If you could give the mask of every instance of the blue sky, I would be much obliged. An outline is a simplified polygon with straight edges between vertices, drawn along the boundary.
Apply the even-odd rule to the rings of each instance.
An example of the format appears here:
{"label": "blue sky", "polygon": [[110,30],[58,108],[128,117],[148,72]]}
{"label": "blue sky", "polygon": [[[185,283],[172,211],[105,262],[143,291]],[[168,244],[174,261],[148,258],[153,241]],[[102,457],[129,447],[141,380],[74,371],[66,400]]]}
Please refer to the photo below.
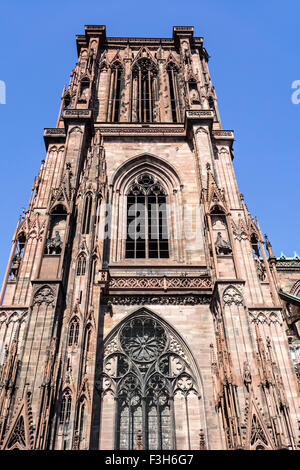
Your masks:
{"label": "blue sky", "polygon": [[234,0],[188,1],[137,1],[53,0],[49,2],[16,0],[1,2],[0,35],[1,40],[0,61],[0,79],[6,82],[6,105],[0,104],[0,154],[1,158],[0,197],[2,220],[0,235],[0,277],[2,281],[11,245],[11,239],[19,214],[27,206],[33,180],[45,155],[43,127],[55,127],[61,92],[77,59],[75,35],[84,33],[84,24],[106,24],[108,36],[171,37],[173,25],[195,25],[195,35],[204,37],[205,45],[211,57],[209,65],[218,97],[223,128],[235,130],[235,168],[239,187],[252,214],[258,217],[263,233],[267,233],[277,256],[282,251],[288,256],[293,256],[295,250],[300,252],[299,183],[299,129],[300,105],[291,104],[292,82],[300,79],[299,58],[299,28],[300,2],[296,0],[268,0],[247,2]]}

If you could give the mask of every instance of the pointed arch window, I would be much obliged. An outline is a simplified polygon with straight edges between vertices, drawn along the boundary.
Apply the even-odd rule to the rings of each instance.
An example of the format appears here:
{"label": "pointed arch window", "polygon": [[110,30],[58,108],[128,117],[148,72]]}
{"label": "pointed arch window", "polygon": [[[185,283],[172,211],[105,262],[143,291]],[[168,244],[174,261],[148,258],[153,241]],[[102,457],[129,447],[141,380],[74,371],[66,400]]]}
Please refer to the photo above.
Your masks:
{"label": "pointed arch window", "polygon": [[78,426],[79,433],[78,431],[79,443],[79,448],[81,448],[83,447],[82,442],[83,441],[85,437],[86,417],[86,406],[85,401],[83,396],[80,400],[79,407],[78,417],[79,421]]}
{"label": "pointed arch window", "polygon": [[264,281],[266,277],[266,270],[261,253],[260,246],[260,245],[257,234],[253,233],[250,238],[251,245],[252,247],[254,260],[258,277],[260,281]]}
{"label": "pointed arch window", "polygon": [[88,353],[90,348],[91,332],[91,328],[90,326],[86,329],[85,346],[85,352]]}
{"label": "pointed arch window", "polygon": [[123,85],[124,76],[123,78],[124,72],[122,67],[119,62],[115,62],[111,68],[110,89],[109,100],[108,117],[108,121],[113,122],[120,122],[121,100],[121,95],[124,84]]}
{"label": "pointed arch window", "polygon": [[89,234],[90,232],[91,219],[92,203],[92,194],[90,193],[88,193],[85,198],[84,208],[84,212],[82,228],[82,234]]}
{"label": "pointed arch window", "polygon": [[[125,450],[133,450],[137,448],[138,440],[142,434],[142,449],[175,449],[175,441],[174,425],[176,413],[179,409],[188,414],[182,419],[190,421],[188,409],[192,406],[189,401],[192,397],[198,401],[197,381],[194,373],[187,360],[184,350],[161,322],[145,314],[140,314],[127,321],[119,331],[117,341],[120,346],[117,351],[107,354],[104,364],[103,391],[105,395],[105,384],[115,388],[116,398],[116,420],[115,437],[116,449]],[[177,394],[180,397],[177,410],[174,409],[174,398]],[[191,442],[187,442],[187,448],[192,448]],[[197,419],[197,409],[192,419]]]}
{"label": "pointed arch window", "polygon": [[172,121],[175,122],[180,122],[181,120],[181,116],[179,104],[180,103],[179,98],[179,88],[178,71],[174,64],[173,63],[169,63],[167,67],[167,71],[169,82],[170,98],[172,117]]}
{"label": "pointed arch window", "polygon": [[142,58],[135,63],[132,71],[133,77],[133,88],[132,117],[132,121],[143,122],[152,122],[157,120],[157,115],[156,104],[158,99],[157,76],[157,69],[151,59],[147,58]]}
{"label": "pointed arch window", "polygon": [[144,259],[159,258],[169,258],[168,232],[166,198],[166,194],[163,188],[158,181],[151,174],[145,173],[135,179],[129,189],[127,196],[127,228],[126,251],[126,258],[140,258]]}
{"label": "pointed arch window", "polygon": [[70,324],[69,331],[68,344],[69,346],[73,346],[78,345],[79,329],[79,320],[77,317],[73,318],[73,319]]}
{"label": "pointed arch window", "polygon": [[254,258],[260,258],[261,256],[259,244],[257,235],[256,234],[252,234],[251,237],[251,245],[253,250],[253,254]]}
{"label": "pointed arch window", "polygon": [[82,254],[82,255],[79,256],[77,263],[76,275],[79,276],[84,276],[86,271],[86,256]]}
{"label": "pointed arch window", "polygon": [[68,424],[70,423],[71,407],[72,401],[70,392],[69,390],[64,393],[61,404],[60,416],[60,420],[59,421],[61,425]]}

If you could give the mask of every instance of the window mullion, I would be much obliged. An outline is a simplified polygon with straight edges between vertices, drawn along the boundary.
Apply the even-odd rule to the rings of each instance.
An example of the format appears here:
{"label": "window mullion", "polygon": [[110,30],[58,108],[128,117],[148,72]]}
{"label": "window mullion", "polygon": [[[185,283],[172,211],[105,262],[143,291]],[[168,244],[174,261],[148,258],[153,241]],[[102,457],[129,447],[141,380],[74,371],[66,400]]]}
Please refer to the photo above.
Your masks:
{"label": "window mullion", "polygon": [[147,443],[147,434],[146,430],[147,422],[147,413],[146,398],[144,397],[142,397],[142,439],[142,449],[145,450],[148,448]]}
{"label": "window mullion", "polygon": [[[147,260],[149,257],[149,232],[150,232],[148,224],[149,224],[148,215],[148,196],[146,195],[144,200],[145,202],[144,206],[145,208],[144,214],[145,228],[145,256]],[[150,222],[151,224],[151,221]]]}
{"label": "window mullion", "polygon": [[156,194],[156,218],[157,228],[156,232],[157,240],[157,246],[158,258],[160,258],[160,229],[159,212],[158,197]]}
{"label": "window mullion", "polygon": [[113,91],[112,100],[113,98],[112,107],[112,116],[111,121],[114,122],[115,113],[116,95],[117,80],[118,72],[118,68],[115,68],[114,70],[113,87]]}
{"label": "window mullion", "polygon": [[134,226],[135,230],[134,233],[134,257],[136,260],[137,256],[137,206],[137,196],[135,196],[135,211]]}
{"label": "window mullion", "polygon": [[162,442],[161,422],[160,409],[159,402],[156,406],[157,412],[157,435],[158,449],[161,450],[162,448],[161,442]]}
{"label": "window mullion", "polygon": [[139,67],[139,91],[138,95],[139,103],[139,122],[143,121],[142,120],[142,85],[141,74],[141,70]]}
{"label": "window mullion", "polygon": [[149,122],[152,122],[152,101],[151,84],[151,73],[149,69],[148,71],[148,79],[149,97],[149,101],[148,99],[149,107]]}

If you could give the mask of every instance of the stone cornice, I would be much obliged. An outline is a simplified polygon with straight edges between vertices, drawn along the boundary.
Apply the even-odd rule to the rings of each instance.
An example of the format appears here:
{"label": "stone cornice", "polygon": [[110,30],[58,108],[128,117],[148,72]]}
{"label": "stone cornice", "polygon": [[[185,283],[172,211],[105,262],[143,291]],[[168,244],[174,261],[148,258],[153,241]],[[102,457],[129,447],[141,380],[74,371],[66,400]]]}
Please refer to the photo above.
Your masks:
{"label": "stone cornice", "polygon": [[53,144],[58,143],[60,144],[65,142],[66,137],[66,133],[64,128],[45,128],[44,131],[44,139],[45,145],[47,150],[48,149],[49,144]]}
{"label": "stone cornice", "polygon": [[104,295],[103,300],[104,305],[128,305],[126,306],[135,305],[196,305],[209,304],[211,299],[211,294],[177,294],[171,295],[161,294],[157,295],[153,294],[133,295],[129,294],[121,295],[116,295]]}
{"label": "stone cornice", "polygon": [[213,129],[212,134],[215,139],[226,140],[234,141],[234,131],[232,130],[214,130]]}
{"label": "stone cornice", "polygon": [[294,258],[292,259],[277,259],[275,263],[276,263],[276,269],[279,271],[300,271],[300,260]]}
{"label": "stone cornice", "polygon": [[132,37],[106,37],[106,29],[105,25],[85,25],[85,35],[76,35],[77,51],[79,56],[81,48],[88,48],[89,37],[99,37],[101,43],[103,48],[129,46],[134,49],[135,47],[139,48],[146,44],[148,48],[157,48],[159,47],[173,49],[178,48],[179,38],[187,38],[190,40],[192,47],[199,47],[202,51],[206,53],[203,48],[203,37],[193,37],[194,30],[194,26],[173,26],[173,38],[154,38]]}
{"label": "stone cornice", "polygon": [[93,132],[93,128],[92,111],[91,109],[65,109],[63,112],[63,117],[65,125],[66,131],[68,128],[69,124],[75,124],[81,122],[85,122],[88,126],[90,131]]}
{"label": "stone cornice", "polygon": [[90,109],[65,109],[63,113],[63,118],[80,118],[78,119],[87,118],[91,118],[92,114],[92,110]]}
{"label": "stone cornice", "polygon": [[107,124],[97,123],[95,128],[99,129],[102,135],[107,136],[151,136],[155,135],[160,136],[185,136],[185,130],[182,124],[173,125],[160,123],[158,124],[151,124],[147,125],[131,123],[131,124],[124,123],[112,124],[113,123]]}

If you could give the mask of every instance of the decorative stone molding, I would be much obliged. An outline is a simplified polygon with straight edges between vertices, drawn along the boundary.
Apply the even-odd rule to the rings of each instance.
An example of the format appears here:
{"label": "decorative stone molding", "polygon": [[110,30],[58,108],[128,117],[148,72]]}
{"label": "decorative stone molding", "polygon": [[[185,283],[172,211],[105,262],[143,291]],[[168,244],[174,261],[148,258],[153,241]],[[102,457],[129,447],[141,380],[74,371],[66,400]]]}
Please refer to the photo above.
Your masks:
{"label": "decorative stone molding", "polygon": [[44,131],[44,135],[55,135],[60,136],[60,135],[65,137],[66,136],[65,129],[63,128],[45,128]]}
{"label": "decorative stone molding", "polygon": [[137,135],[141,134],[148,135],[180,135],[185,136],[185,131],[182,125],[174,127],[168,127],[160,126],[152,127],[152,125],[148,127],[143,127],[133,126],[127,127],[118,125],[120,126],[118,127],[111,126],[107,127],[102,127],[99,129],[102,135]]}
{"label": "decorative stone molding", "polygon": [[228,148],[227,148],[223,146],[224,147],[218,147],[218,155],[228,155],[229,153],[229,152]]}
{"label": "decorative stone molding", "polygon": [[284,271],[291,271],[300,270],[300,260],[292,259],[284,259],[286,260],[277,259],[276,262],[276,266],[277,270]]}
{"label": "decorative stone molding", "polygon": [[7,325],[18,322],[21,323],[26,319],[28,312],[28,311],[23,309],[21,310],[14,310],[8,311],[6,310],[0,311],[0,328],[3,323]]}
{"label": "decorative stone molding", "polygon": [[44,286],[38,289],[34,296],[33,301],[33,306],[37,304],[40,305],[45,302],[48,305],[53,305],[55,300],[55,294],[54,290],[47,285]]}
{"label": "decorative stone molding", "polygon": [[198,127],[195,133],[196,134],[206,134],[207,136],[208,132],[204,127]]}
{"label": "decorative stone molding", "polygon": [[216,138],[220,138],[227,137],[225,138],[231,137],[233,140],[234,136],[234,132],[230,130],[213,130],[212,133],[213,137]]}
{"label": "decorative stone molding", "polygon": [[190,111],[186,111],[186,118],[189,119],[208,118],[214,118],[214,114],[213,111],[209,110],[188,110]]}
{"label": "decorative stone molding", "polygon": [[27,239],[33,238],[32,239],[42,240],[47,218],[42,216],[38,213],[31,213],[30,216],[26,216],[26,217],[21,223],[18,229],[17,235],[17,239],[20,234],[24,233]]}
{"label": "decorative stone molding", "polygon": [[161,289],[165,290],[176,289],[212,289],[212,282],[210,278],[192,277],[141,277],[129,277],[123,276],[121,277],[116,277],[110,278],[108,285],[109,289]]}
{"label": "decorative stone molding", "polygon": [[223,294],[223,302],[225,305],[229,305],[229,306],[233,304],[238,305],[242,305],[243,303],[243,297],[241,292],[236,288],[232,286],[230,286],[226,288]]}
{"label": "decorative stone molding", "polygon": [[150,295],[108,295],[103,297],[103,303],[107,305],[171,305],[190,305],[209,304],[212,296],[203,294],[204,295],[156,295],[158,296]]}
{"label": "decorative stone molding", "polygon": [[92,111],[89,109],[65,109],[63,115],[64,119],[66,117],[91,117],[91,115]]}
{"label": "decorative stone molding", "polygon": [[50,143],[65,143],[66,133],[64,128],[45,128],[44,131],[44,140],[46,147],[47,150]]}
{"label": "decorative stone molding", "polygon": [[290,292],[293,295],[297,295],[299,293],[300,289],[300,280],[298,280],[293,286]]}
{"label": "decorative stone molding", "polygon": [[239,216],[237,223],[233,220],[231,222],[234,239],[239,241],[246,240],[250,238],[249,233],[248,227],[247,226],[243,219]]}
{"label": "decorative stone molding", "polygon": [[252,323],[258,323],[265,324],[269,325],[278,323],[276,324],[282,325],[282,319],[280,310],[271,310],[273,309],[267,310],[250,310],[249,308],[249,316],[251,320]]}

